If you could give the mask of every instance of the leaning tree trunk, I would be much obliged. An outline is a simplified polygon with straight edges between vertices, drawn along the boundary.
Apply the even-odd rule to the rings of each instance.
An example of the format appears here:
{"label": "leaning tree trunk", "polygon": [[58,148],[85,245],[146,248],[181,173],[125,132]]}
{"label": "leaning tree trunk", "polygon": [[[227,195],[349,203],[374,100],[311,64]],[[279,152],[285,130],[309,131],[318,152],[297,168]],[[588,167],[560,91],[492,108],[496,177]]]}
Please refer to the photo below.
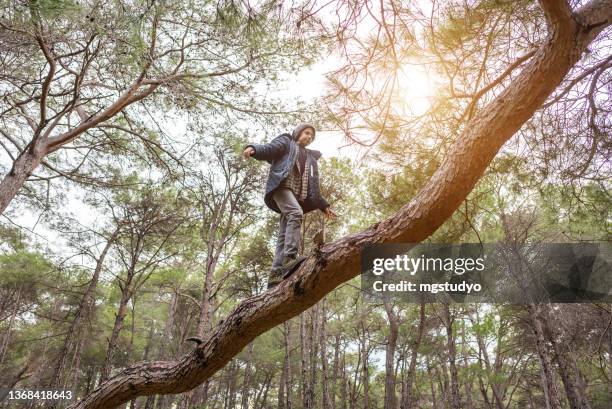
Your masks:
{"label": "leaning tree trunk", "polygon": [[545,13],[549,34],[516,77],[495,99],[475,115],[451,147],[440,166],[413,199],[392,216],[358,233],[352,234],[322,247],[307,258],[292,277],[270,290],[242,301],[200,346],[176,361],[137,363],[125,369],[71,406],[80,409],[113,408],[140,395],[181,393],[192,389],[206,380],[223,367],[250,342],[259,335],[307,309],[341,284],[360,273],[360,250],[369,243],[404,242],[418,243],[430,236],[452,215],[472,190],[504,143],[511,138],[555,90],[597,34],[612,23],[612,0],[592,0],[574,13],[563,0],[541,0]]}

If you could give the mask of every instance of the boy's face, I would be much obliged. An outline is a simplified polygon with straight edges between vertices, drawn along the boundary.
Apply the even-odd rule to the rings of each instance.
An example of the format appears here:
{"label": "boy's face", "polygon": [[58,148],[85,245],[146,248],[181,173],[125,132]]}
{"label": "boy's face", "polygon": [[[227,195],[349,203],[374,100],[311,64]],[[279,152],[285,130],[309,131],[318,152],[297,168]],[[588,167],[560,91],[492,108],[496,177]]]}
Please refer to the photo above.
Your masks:
{"label": "boy's face", "polygon": [[310,128],[305,128],[307,129],[302,130],[299,136],[297,141],[300,146],[304,147],[311,143],[313,139],[314,135],[314,131]]}

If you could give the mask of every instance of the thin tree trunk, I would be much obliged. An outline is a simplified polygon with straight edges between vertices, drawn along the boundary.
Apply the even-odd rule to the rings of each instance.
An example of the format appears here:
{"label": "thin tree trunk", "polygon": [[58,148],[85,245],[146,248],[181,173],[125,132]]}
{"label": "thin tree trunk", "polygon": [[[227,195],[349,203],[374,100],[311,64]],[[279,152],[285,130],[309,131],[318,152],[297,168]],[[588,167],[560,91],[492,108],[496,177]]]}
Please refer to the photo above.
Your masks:
{"label": "thin tree trunk", "polygon": [[332,386],[331,393],[331,397],[332,409],[336,409],[336,400],[337,384],[339,365],[340,338],[339,334],[335,336],[334,353],[334,357],[332,373],[332,378],[331,382]]}
{"label": "thin tree trunk", "polygon": [[480,332],[476,331],[476,335],[477,343],[479,347],[479,352],[483,358],[485,364],[485,368],[488,375],[489,383],[493,392],[493,396],[495,404],[498,409],[505,409],[505,405],[503,403],[503,395],[499,388],[499,384],[495,381],[491,381],[491,378],[495,376],[496,374],[490,360],[484,341]]}
{"label": "thin tree trunk", "polygon": [[403,382],[403,390],[401,402],[401,409],[411,409],[414,405],[413,390],[412,386],[414,381],[416,369],[418,353],[425,328],[425,304],[422,302],[419,309],[419,320],[416,338],[413,344],[412,352],[408,372]]}
{"label": "thin tree trunk", "polygon": [[449,305],[445,303],[442,306],[443,315],[447,338],[447,348],[449,365],[451,382],[451,409],[461,409],[461,399],[459,389],[458,373],[456,365],[456,348],[455,337],[453,331],[453,325],[454,319],[451,315]]}
{"label": "thin tree trunk", "polygon": [[253,353],[254,343],[250,343],[247,349],[246,361],[245,366],[241,395],[241,409],[248,409],[249,407],[248,405],[251,386],[251,365],[252,357]]}
{"label": "thin tree trunk", "polygon": [[432,400],[432,405],[433,409],[438,409],[438,404],[436,391],[435,386],[435,381],[434,376],[431,369],[430,363],[428,357],[426,362],[427,368],[428,377],[430,381],[430,388]]}
{"label": "thin tree trunk", "polygon": [[322,409],[332,409],[332,405],[329,390],[329,375],[327,359],[326,337],[327,338],[325,322],[326,324],[326,314],[326,301],[324,297],[321,303],[321,317],[320,334],[319,338],[320,346],[321,363],[322,379],[321,383],[322,387]]}
{"label": "thin tree trunk", "polygon": [[11,316],[9,320],[8,325],[0,346],[0,367],[2,367],[8,347],[13,324],[18,312],[19,308],[19,302],[21,298],[21,285],[18,290],[16,299]]}
{"label": "thin tree trunk", "polygon": [[310,328],[308,337],[308,341],[310,349],[309,359],[310,369],[310,380],[308,383],[308,399],[309,405],[306,409],[314,409],[316,403],[315,400],[316,398],[315,393],[317,381],[318,346],[319,316],[319,304],[317,304],[311,309],[310,318]]}
{"label": "thin tree trunk", "polygon": [[29,367],[30,363],[26,361],[26,363],[8,382],[4,383],[2,388],[0,388],[0,403],[2,403],[6,398],[11,390],[13,390],[16,385],[21,381],[27,378],[28,376],[26,373]]}
{"label": "thin tree trunk", "polygon": [[544,393],[547,409],[561,409],[561,404],[559,400],[557,391],[554,379],[554,375],[551,362],[546,349],[546,343],[538,309],[535,305],[531,304],[526,306],[529,313],[531,328],[535,336],[536,350],[541,366],[541,373]]}
{"label": "thin tree trunk", "polygon": [[384,301],[384,306],[389,324],[389,333],[387,340],[385,354],[385,386],[384,409],[396,409],[396,405],[395,384],[396,382],[394,366],[395,354],[396,347],[399,328],[398,318],[393,309],[393,305],[388,300]]}
{"label": "thin tree trunk", "polygon": [[109,377],[113,359],[115,354],[120,333],[122,329],[124,320],[127,314],[127,305],[130,300],[132,295],[131,289],[133,274],[131,270],[128,273],[127,279],[123,287],[119,307],[115,319],[114,325],[108,343],[106,354],[101,373],[100,385]]}
{"label": "thin tree trunk", "polygon": [[267,408],[267,398],[270,387],[271,381],[272,378],[270,377],[263,387],[263,394],[260,408]]}
{"label": "thin tree trunk", "polygon": [[465,373],[466,373],[464,385],[466,400],[465,409],[473,409],[474,407],[472,397],[471,379],[469,375],[469,367],[467,357],[466,343],[467,344],[465,332],[465,324],[462,320],[461,331],[462,342],[461,347],[461,351],[463,358],[463,365]]}
{"label": "thin tree trunk", "polygon": [[[558,335],[555,330],[550,324],[553,317],[550,316],[550,312],[543,311],[544,316],[541,320],[545,335],[552,346],[555,360],[559,369],[559,372],[571,409],[591,409],[591,406],[586,396],[583,379],[575,360],[568,349],[567,346],[557,341]],[[542,307],[548,309],[548,306]]]}
{"label": "thin tree trunk", "polygon": [[362,321],[363,339],[362,347],[363,345],[362,354],[363,354],[362,361],[362,366],[363,370],[362,372],[364,391],[364,399],[363,401],[364,405],[364,409],[370,409],[370,404],[369,381],[369,376],[368,355],[369,353],[367,345],[365,328],[363,322]]}
{"label": "thin tree trunk", "polygon": [[277,402],[277,409],[285,409],[286,400],[285,398],[286,376],[286,359],[283,365],[283,369],[280,376],[278,389]]}
{"label": "thin tree trunk", "polygon": [[342,358],[342,377],[341,400],[341,408],[339,409],[346,409],[347,407],[347,400],[348,396],[347,392],[349,387],[348,383],[348,379],[346,371],[345,352],[346,351],[343,351]]}
{"label": "thin tree trunk", "polygon": [[285,347],[285,355],[284,360],[283,371],[285,375],[285,384],[284,389],[286,397],[285,402],[285,409],[293,409],[293,400],[292,396],[293,388],[293,379],[291,367],[291,320],[284,323]]}
{"label": "thin tree trunk", "polygon": [[300,317],[300,321],[301,361],[301,369],[302,379],[301,383],[302,387],[302,401],[304,409],[312,409],[313,402],[309,399],[311,398],[309,380],[309,361],[311,346],[308,342],[309,338],[307,334],[307,314],[303,313]]}

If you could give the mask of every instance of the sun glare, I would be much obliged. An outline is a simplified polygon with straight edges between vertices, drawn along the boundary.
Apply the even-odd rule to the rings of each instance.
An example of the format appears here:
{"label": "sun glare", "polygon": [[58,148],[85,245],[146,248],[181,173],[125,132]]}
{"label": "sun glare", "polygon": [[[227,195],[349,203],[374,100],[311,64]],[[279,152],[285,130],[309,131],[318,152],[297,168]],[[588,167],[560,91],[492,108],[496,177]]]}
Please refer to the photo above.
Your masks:
{"label": "sun glare", "polygon": [[433,99],[436,93],[436,84],[434,74],[426,69],[424,65],[406,64],[401,67],[398,72],[398,93],[400,109],[405,109],[410,113],[416,115],[423,115],[430,109]]}

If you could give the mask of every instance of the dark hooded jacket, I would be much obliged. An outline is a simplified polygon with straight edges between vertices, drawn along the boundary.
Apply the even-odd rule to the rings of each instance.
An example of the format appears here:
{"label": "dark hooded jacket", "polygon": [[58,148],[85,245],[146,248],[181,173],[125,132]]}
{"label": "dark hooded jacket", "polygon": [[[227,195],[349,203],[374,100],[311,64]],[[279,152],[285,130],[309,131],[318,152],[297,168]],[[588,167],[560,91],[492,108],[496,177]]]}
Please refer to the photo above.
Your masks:
{"label": "dark hooded jacket", "polygon": [[[314,130],[313,126],[306,124],[302,124],[295,129],[292,134],[284,133],[273,139],[270,143],[264,144],[256,144],[246,145],[253,148],[255,152],[252,157],[259,160],[265,160],[271,164],[266,187],[264,199],[267,206],[275,212],[280,213],[280,211],[272,196],[281,184],[281,182],[287,179],[298,157],[299,146],[297,143],[297,138],[302,130],[309,127]],[[317,161],[321,156],[321,151],[306,149],[307,156],[311,157],[308,177],[308,187],[306,199],[300,204],[304,213],[317,209],[323,210],[329,206],[328,202],[321,196],[319,184],[319,178]]]}

